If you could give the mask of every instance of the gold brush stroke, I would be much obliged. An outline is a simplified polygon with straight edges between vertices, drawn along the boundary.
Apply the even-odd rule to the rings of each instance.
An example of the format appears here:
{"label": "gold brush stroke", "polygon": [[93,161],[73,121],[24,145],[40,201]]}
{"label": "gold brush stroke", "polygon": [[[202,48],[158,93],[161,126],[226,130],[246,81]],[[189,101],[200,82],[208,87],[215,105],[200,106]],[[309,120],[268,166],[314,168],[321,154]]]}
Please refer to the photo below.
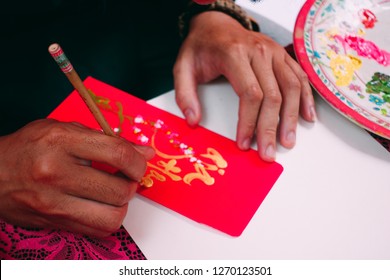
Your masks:
{"label": "gold brush stroke", "polygon": [[[148,161],[147,166],[152,169],[147,175],[142,178],[141,185],[149,188],[154,185],[154,180],[165,182],[167,176],[174,181],[182,181],[191,186],[192,181],[197,179],[210,186],[215,183],[214,177],[210,176],[209,171],[217,171],[219,175],[223,176],[226,173],[224,169],[228,167],[228,163],[227,162],[218,151],[213,148],[207,148],[207,153],[199,155],[202,157],[213,161],[215,164],[206,163],[202,161],[194,163],[195,172],[186,174],[183,178],[178,175],[182,171],[180,167],[177,166],[177,160],[190,159],[194,155],[170,155],[162,152],[156,147],[155,139],[157,132],[156,128],[151,138],[151,147],[155,149],[156,155],[163,159],[170,160],[166,162],[162,160],[157,161],[157,165],[149,162]],[[110,105],[110,99],[102,96],[98,96],[89,90],[95,102],[103,109],[112,113],[116,114],[119,120],[119,133],[122,132],[123,124],[126,119],[133,123],[134,118],[123,113],[123,107],[122,103],[118,101],[115,103],[118,109],[116,112]]]}

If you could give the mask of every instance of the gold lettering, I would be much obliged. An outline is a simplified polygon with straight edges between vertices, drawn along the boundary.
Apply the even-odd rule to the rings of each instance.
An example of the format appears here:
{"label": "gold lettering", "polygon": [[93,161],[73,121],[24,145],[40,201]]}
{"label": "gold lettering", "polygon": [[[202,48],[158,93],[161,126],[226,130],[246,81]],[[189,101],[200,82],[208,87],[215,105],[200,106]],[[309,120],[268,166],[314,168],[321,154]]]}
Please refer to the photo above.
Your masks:
{"label": "gold lettering", "polygon": [[180,173],[181,171],[181,169],[180,168],[176,166],[177,162],[177,161],[173,159],[167,162],[162,161],[162,160],[157,162],[157,165],[155,165],[151,163],[147,163],[147,165],[151,168],[155,169],[169,177],[174,181],[179,181],[183,179],[179,176],[174,173]]}
{"label": "gold lettering", "polygon": [[228,165],[226,161],[221,155],[219,152],[212,148],[207,148],[207,154],[201,154],[202,157],[210,159],[218,166],[216,167],[222,168],[226,168]]}
{"label": "gold lettering", "polygon": [[[152,187],[155,181],[165,182],[168,177],[174,181],[184,181],[184,183],[191,185],[193,180],[200,180],[207,185],[213,185],[215,181],[214,177],[210,176],[209,172],[216,172],[221,176],[223,176],[228,165],[227,161],[222,156],[218,151],[213,148],[207,148],[206,153],[195,156],[191,147],[184,151],[182,155],[173,155],[167,154],[159,150],[154,140],[159,129],[155,129],[151,138],[151,146],[155,149],[156,157],[162,159],[153,164],[148,162],[149,171],[142,179],[141,184],[146,187]],[[102,96],[98,96],[91,91],[90,92],[92,97],[99,107],[118,116],[119,126],[119,135],[122,131],[124,122],[129,120],[130,124],[134,122],[134,117],[124,114],[124,108],[120,102],[115,102],[115,106],[111,106],[111,100]],[[181,175],[182,169],[178,165],[179,160],[184,160],[193,162],[194,172],[190,172],[183,177]],[[154,123],[145,121],[142,125],[153,125]]]}
{"label": "gold lettering", "polygon": [[143,177],[141,181],[141,185],[142,185],[149,188],[153,186],[154,182],[153,178],[157,180],[162,182],[166,181],[166,177],[165,177],[154,170],[151,170],[149,174],[148,174],[144,177]]}
{"label": "gold lettering", "polygon": [[195,170],[197,172],[191,173],[190,173],[184,176],[183,181],[187,184],[191,185],[191,182],[196,179],[198,179],[200,180],[207,185],[212,185],[215,183],[215,179],[212,177],[210,175],[206,170],[205,166],[201,164],[197,163],[194,164]]}

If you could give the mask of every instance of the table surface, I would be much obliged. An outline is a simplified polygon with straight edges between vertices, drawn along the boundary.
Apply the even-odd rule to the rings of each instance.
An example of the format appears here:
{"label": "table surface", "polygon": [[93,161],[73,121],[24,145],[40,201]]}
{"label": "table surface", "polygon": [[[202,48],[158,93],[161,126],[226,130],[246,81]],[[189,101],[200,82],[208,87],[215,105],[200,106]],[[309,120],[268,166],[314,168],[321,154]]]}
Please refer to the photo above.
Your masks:
{"label": "table surface", "polygon": [[[313,125],[300,120],[297,135],[297,144],[293,150],[287,150],[278,145],[277,161],[284,166],[284,171],[240,237],[232,237],[204,225],[199,224],[145,198],[137,195],[130,204],[128,213],[123,224],[148,259],[390,259],[390,181],[388,176],[390,168],[390,153],[386,150],[364,130],[339,114],[316,94],[318,121]],[[199,93],[203,106],[204,116],[201,124],[207,128],[234,140],[235,136],[238,108],[238,98],[226,80],[219,80],[199,87]],[[262,23],[262,31],[269,34],[282,44],[291,43],[294,20],[304,0],[264,0],[257,5],[245,0],[237,1]],[[150,101],[154,105],[177,115],[182,116],[175,103],[173,90]],[[281,6],[286,12],[280,12]]]}

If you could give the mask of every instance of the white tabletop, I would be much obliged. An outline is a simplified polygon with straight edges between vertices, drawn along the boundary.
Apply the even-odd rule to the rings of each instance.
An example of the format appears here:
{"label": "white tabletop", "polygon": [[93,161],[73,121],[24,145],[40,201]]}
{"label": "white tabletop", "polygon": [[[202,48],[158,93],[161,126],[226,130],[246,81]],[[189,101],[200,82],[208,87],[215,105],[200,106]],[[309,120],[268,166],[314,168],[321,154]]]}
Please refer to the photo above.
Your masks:
{"label": "white tabletop", "polygon": [[[297,136],[297,146],[290,151],[278,146],[277,161],[284,166],[284,171],[241,236],[235,238],[193,221],[138,195],[130,203],[124,226],[148,259],[390,259],[390,182],[389,178],[390,164],[390,154],[365,131],[342,116],[316,95],[318,116],[318,121],[313,125],[300,120]],[[237,117],[238,107],[238,98],[227,81],[221,80],[200,87],[200,94],[204,111],[202,125],[231,139],[235,139]],[[173,91],[149,101],[154,105],[180,116],[182,115],[176,105]],[[288,0],[278,1],[263,0],[262,5],[272,2],[305,2]],[[295,13],[290,9],[290,13],[296,16],[300,7],[296,5]]]}
{"label": "white tabletop", "polygon": [[259,24],[262,32],[268,35],[281,44],[286,45],[292,42],[292,35],[296,18],[305,0],[261,0],[255,4],[249,0],[236,0],[236,3],[245,9]]}

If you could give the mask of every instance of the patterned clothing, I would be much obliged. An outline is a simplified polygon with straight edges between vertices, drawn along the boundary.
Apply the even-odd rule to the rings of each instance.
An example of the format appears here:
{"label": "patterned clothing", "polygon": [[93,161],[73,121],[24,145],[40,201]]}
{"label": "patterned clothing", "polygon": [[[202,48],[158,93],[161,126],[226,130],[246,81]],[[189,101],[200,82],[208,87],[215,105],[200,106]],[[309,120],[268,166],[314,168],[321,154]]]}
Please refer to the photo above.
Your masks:
{"label": "patterned clothing", "polygon": [[0,220],[0,259],[18,260],[130,260],[143,260],[146,258],[127,232],[123,227],[108,237],[104,238],[94,238],[61,230],[45,229],[28,229],[12,225]]}

